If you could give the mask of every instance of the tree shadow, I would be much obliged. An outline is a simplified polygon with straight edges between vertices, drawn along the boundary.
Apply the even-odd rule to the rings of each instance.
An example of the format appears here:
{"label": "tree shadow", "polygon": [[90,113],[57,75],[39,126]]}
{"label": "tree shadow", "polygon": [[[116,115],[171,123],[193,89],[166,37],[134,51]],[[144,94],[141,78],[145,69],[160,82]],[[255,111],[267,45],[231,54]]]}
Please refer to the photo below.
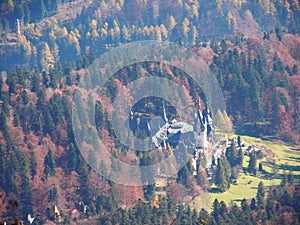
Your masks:
{"label": "tree shadow", "polygon": [[213,187],[215,188],[211,188],[209,191],[209,193],[222,193],[219,188]]}
{"label": "tree shadow", "polygon": [[233,199],[234,202],[242,202],[242,199]]}
{"label": "tree shadow", "polygon": [[292,157],[288,157],[288,161],[289,160],[296,162],[299,162],[300,164],[300,158]]}

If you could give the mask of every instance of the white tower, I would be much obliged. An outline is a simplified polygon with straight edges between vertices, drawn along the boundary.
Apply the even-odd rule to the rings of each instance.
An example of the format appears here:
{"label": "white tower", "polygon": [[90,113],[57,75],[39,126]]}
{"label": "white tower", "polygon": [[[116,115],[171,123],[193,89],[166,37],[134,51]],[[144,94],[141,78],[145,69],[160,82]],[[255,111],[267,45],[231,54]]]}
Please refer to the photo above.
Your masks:
{"label": "white tower", "polygon": [[20,28],[20,22],[18,18],[17,21],[17,31],[18,37],[21,33]]}

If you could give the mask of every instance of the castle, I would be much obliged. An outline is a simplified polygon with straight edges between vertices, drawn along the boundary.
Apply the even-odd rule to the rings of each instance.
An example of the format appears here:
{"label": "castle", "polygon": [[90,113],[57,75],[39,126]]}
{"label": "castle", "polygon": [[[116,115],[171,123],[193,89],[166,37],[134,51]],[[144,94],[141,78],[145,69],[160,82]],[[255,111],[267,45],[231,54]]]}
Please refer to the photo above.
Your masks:
{"label": "castle", "polygon": [[148,114],[130,111],[130,124],[134,133],[137,129],[146,131],[147,135],[151,137],[151,141],[155,148],[159,148],[164,150],[168,150],[168,145],[174,149],[180,146],[185,148],[191,156],[191,160],[195,176],[197,173],[197,160],[199,159],[200,153],[206,157],[206,169],[210,168],[212,163],[210,147],[212,147],[213,127],[213,122],[207,102],[205,109],[201,110],[200,98],[199,97],[197,110],[194,117],[194,124],[192,125],[188,123],[174,119],[170,121],[167,116],[164,103],[163,104],[163,112],[161,117],[152,117]]}

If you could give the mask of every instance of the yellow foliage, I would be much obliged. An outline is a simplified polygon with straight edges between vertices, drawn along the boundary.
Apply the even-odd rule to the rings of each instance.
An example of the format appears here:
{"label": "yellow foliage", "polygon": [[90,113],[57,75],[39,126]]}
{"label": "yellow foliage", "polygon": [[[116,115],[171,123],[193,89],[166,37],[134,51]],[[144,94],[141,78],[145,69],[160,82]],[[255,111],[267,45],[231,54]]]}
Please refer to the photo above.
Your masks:
{"label": "yellow foliage", "polygon": [[216,127],[221,133],[226,134],[232,134],[233,132],[233,124],[230,118],[226,112],[227,111],[220,112],[222,111],[218,110],[216,115],[215,117],[215,121]]}
{"label": "yellow foliage", "polygon": [[106,21],[104,24],[104,29],[107,30],[108,28],[108,23]]}
{"label": "yellow foliage", "polygon": [[56,62],[59,61],[59,48],[57,44],[54,44],[53,53],[54,58]]}
{"label": "yellow foliage", "polygon": [[36,24],[28,24],[28,29],[26,31],[27,36],[26,34],[26,36],[31,38],[34,39],[39,39],[42,35],[41,31],[40,30]]}
{"label": "yellow foliage", "polygon": [[188,19],[186,18],[184,18],[182,26],[183,26],[183,32],[186,38],[187,36],[188,38],[188,33],[190,29],[189,27],[190,23]]}
{"label": "yellow foliage", "polygon": [[171,155],[173,152],[173,150],[169,143],[167,143],[167,150],[169,155]]}
{"label": "yellow foliage", "polygon": [[55,63],[55,60],[53,54],[51,52],[49,47],[47,43],[45,43],[41,53],[40,63],[42,67],[43,70],[47,72],[49,72],[49,69],[53,68]]}
{"label": "yellow foliage", "polygon": [[69,43],[71,43],[75,44],[76,49],[78,56],[80,53],[80,46],[77,36],[76,38],[76,34],[72,31],[71,31],[68,38]]}
{"label": "yellow foliage", "polygon": [[183,1],[182,0],[178,0],[178,5],[181,7],[183,7]]}
{"label": "yellow foliage", "polygon": [[13,0],[8,0],[8,7],[9,11],[12,11],[10,12],[14,11],[14,4]]}
{"label": "yellow foliage", "polygon": [[96,29],[97,27],[97,21],[94,19],[92,19],[90,23],[90,28],[92,29]]}
{"label": "yellow foliage", "polygon": [[246,0],[232,0],[232,1],[236,7],[241,8],[243,4],[244,2],[245,4]]}
{"label": "yellow foliage", "polygon": [[90,38],[91,34],[89,31],[86,33],[86,38]]}
{"label": "yellow foliage", "polygon": [[[234,28],[236,24],[236,21],[232,14],[229,12],[228,12],[227,16],[227,20],[229,28],[233,27]],[[249,12],[251,13],[250,10]]]}
{"label": "yellow foliage", "polygon": [[168,37],[168,33],[167,28],[163,25],[165,24],[161,24],[160,26],[160,30],[163,37],[166,38]]}
{"label": "yellow foliage", "polygon": [[194,25],[192,30],[193,32],[192,46],[193,45],[195,45],[197,41],[198,36],[198,32],[196,27]]}
{"label": "yellow foliage", "polygon": [[107,5],[105,1],[101,1],[100,5],[100,9],[102,9],[105,13],[108,9]]}
{"label": "yellow foliage", "polygon": [[115,39],[115,32],[113,28],[111,28],[109,32],[111,37],[113,38],[111,39]]}
{"label": "yellow foliage", "polygon": [[79,30],[75,28],[73,31],[76,37],[76,38],[80,39],[81,37]]}
{"label": "yellow foliage", "polygon": [[20,34],[19,37],[19,43],[23,46],[25,53],[26,57],[30,57],[32,53],[32,51],[30,41],[29,42],[23,34]]}
{"label": "yellow foliage", "polygon": [[49,34],[49,38],[53,40],[57,39],[56,38],[55,33],[52,31],[50,31]]}
{"label": "yellow foliage", "polygon": [[175,18],[171,15],[169,18],[169,25],[168,23],[169,27],[169,30],[172,30],[176,25],[177,24]]}
{"label": "yellow foliage", "polygon": [[222,5],[222,0],[216,0],[217,6],[217,10],[222,14],[223,14]]}
{"label": "yellow foliage", "polygon": [[124,37],[124,39],[129,40],[130,40],[130,35],[126,26],[124,24],[122,28],[122,33]]}
{"label": "yellow foliage", "polygon": [[[92,33],[92,37],[93,39],[97,39],[99,36],[98,32],[96,31],[98,30],[93,30]],[[106,34],[107,36],[107,33]]]}
{"label": "yellow foliage", "polygon": [[276,9],[273,3],[273,2],[270,1],[272,0],[259,0],[259,1],[261,5],[265,10],[266,12],[271,14],[273,15],[276,11]]}
{"label": "yellow foliage", "polygon": [[155,27],[156,37],[157,41],[161,42],[162,41],[162,37],[160,27],[158,26]]}
{"label": "yellow foliage", "polygon": [[66,27],[63,27],[61,31],[60,32],[62,37],[67,37],[68,35],[68,29],[67,31]]}
{"label": "yellow foliage", "polygon": [[108,29],[101,28],[101,35],[102,37],[106,37],[108,35],[107,30]]}
{"label": "yellow foliage", "polygon": [[193,15],[197,18],[199,17],[198,6],[197,5],[193,5],[192,8]]}
{"label": "yellow foliage", "polygon": [[299,0],[293,0],[292,5],[296,7],[296,9],[298,9],[299,11],[300,7]]}

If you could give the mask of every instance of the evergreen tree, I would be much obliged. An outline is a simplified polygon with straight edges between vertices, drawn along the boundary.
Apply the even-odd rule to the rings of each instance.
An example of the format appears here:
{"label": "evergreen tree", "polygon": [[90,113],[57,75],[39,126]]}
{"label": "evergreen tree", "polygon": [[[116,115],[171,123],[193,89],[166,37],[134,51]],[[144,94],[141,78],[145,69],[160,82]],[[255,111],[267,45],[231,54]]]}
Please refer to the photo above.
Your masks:
{"label": "evergreen tree", "polygon": [[254,150],[252,150],[250,154],[250,158],[248,166],[248,172],[255,175],[256,173],[256,168],[257,164],[256,166],[257,163],[256,154]]}
{"label": "evergreen tree", "polygon": [[226,148],[226,158],[229,162],[232,165],[230,166],[235,166],[237,163],[236,157],[237,157],[238,152],[235,142],[233,141],[230,146]]}
{"label": "evergreen tree", "polygon": [[212,210],[211,214],[216,222],[219,223],[220,217],[220,204],[218,200],[219,199],[215,199],[213,203],[213,212]]}
{"label": "evergreen tree", "polygon": [[256,202],[255,198],[252,198],[251,201],[250,208],[251,210],[255,210],[256,208]]}
{"label": "evergreen tree", "polygon": [[25,106],[29,103],[29,98],[28,94],[26,90],[23,90],[21,93],[21,95],[22,101]]}
{"label": "evergreen tree", "polygon": [[292,73],[293,75],[297,75],[298,73],[298,67],[295,63],[292,68]]}
{"label": "evergreen tree", "polygon": [[56,165],[54,159],[54,155],[53,157],[52,151],[53,150],[49,149],[47,155],[45,156],[44,163],[44,173],[47,179],[48,177],[49,176],[55,176],[56,174]]}
{"label": "evergreen tree", "polygon": [[147,200],[152,200],[154,196],[155,189],[154,172],[154,171],[149,170],[148,166],[153,164],[152,159],[149,157],[148,152],[144,152],[142,155],[141,162],[140,161],[141,169],[141,173],[142,181],[144,185],[144,194]]}
{"label": "evergreen tree", "polygon": [[103,179],[107,178],[108,174],[105,162],[102,160],[100,164],[100,172],[102,176]]}
{"label": "evergreen tree", "polygon": [[0,187],[4,189],[4,187],[6,183],[5,177],[6,175],[6,162],[5,158],[6,160],[6,155],[4,149],[2,148],[2,144],[0,141],[0,179],[2,182],[0,183]]}
{"label": "evergreen tree", "polygon": [[32,92],[39,93],[41,89],[41,84],[40,86],[41,80],[40,76],[36,70],[32,76],[31,86],[31,90]]}
{"label": "evergreen tree", "polygon": [[31,174],[32,180],[37,173],[37,169],[36,171],[37,164],[34,152],[32,150],[30,160],[30,168]]}
{"label": "evergreen tree", "polygon": [[52,187],[49,191],[49,198],[48,196],[49,202],[55,202],[57,200],[58,196],[58,193],[57,188],[54,184],[53,189]]}
{"label": "evergreen tree", "polygon": [[287,178],[288,180],[288,184],[290,185],[294,185],[294,177],[292,172],[290,171],[288,174]]}
{"label": "evergreen tree", "polygon": [[187,179],[189,175],[189,171],[186,165],[183,167],[178,171],[177,182],[181,183],[185,185],[187,184]]}
{"label": "evergreen tree", "polygon": [[230,166],[228,162],[225,158],[219,158],[218,161],[217,167],[214,176],[214,181],[218,188],[221,192],[224,192],[229,189],[230,185],[231,170]]}
{"label": "evergreen tree", "polygon": [[210,189],[210,182],[209,184],[207,173],[205,169],[201,166],[200,165],[199,171],[197,175],[197,181],[198,185],[199,185],[206,191]]}
{"label": "evergreen tree", "polygon": [[8,74],[7,82],[6,80],[8,87],[9,85],[9,92],[10,96],[12,94],[16,94],[17,92],[16,85],[16,81],[14,76],[12,75],[14,74]]}
{"label": "evergreen tree", "polygon": [[265,187],[262,181],[260,181],[260,183],[258,185],[257,196],[256,194],[257,203],[258,207],[263,208],[264,208],[265,200],[265,195],[266,195],[265,191]]}

